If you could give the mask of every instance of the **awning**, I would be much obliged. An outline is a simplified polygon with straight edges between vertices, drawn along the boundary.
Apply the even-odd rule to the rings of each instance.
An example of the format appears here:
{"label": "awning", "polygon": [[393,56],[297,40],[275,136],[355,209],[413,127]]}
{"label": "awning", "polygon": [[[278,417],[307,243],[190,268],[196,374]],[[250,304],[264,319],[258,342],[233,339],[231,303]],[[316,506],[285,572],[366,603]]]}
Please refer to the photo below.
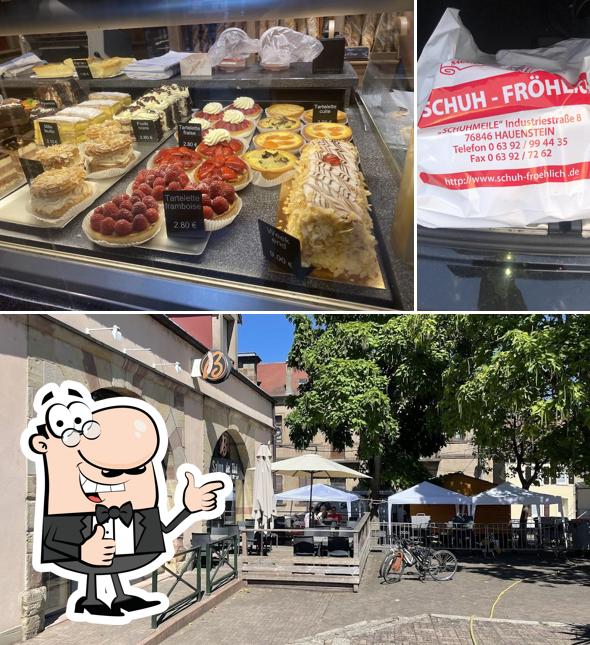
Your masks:
{"label": "awning", "polygon": [[481,493],[472,498],[472,502],[475,507],[483,505],[507,505],[518,504],[532,506],[533,515],[539,516],[538,507],[542,505],[557,505],[560,514],[563,518],[563,503],[562,498],[558,496],[536,491],[526,490],[508,482],[505,482],[497,486]]}
{"label": "awning", "polygon": [[359,500],[360,496],[354,493],[342,490],[320,483],[313,485],[312,492],[309,485],[283,492],[275,495],[275,500],[292,501],[308,501],[310,498],[310,491],[312,495],[312,501],[317,502],[342,502],[347,504],[348,514],[350,516],[352,502]]}

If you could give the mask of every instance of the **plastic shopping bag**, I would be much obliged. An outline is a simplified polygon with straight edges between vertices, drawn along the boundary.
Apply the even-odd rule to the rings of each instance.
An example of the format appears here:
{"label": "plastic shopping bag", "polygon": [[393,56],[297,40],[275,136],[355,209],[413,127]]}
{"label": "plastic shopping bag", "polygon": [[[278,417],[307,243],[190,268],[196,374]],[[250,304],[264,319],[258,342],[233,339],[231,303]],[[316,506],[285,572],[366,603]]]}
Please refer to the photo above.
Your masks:
{"label": "plastic shopping bag", "polygon": [[311,62],[322,52],[323,46],[321,42],[312,36],[303,34],[283,26],[275,26],[265,31],[260,38],[260,62],[263,67],[274,68],[282,68],[287,67],[294,62]]}
{"label": "plastic shopping bag", "polygon": [[448,9],[424,49],[418,63],[418,139],[417,222],[422,226],[464,228],[511,227],[579,219],[590,217],[590,92],[588,82],[590,63],[590,39],[569,39],[546,49],[500,51],[494,56],[481,52],[454,9]]}

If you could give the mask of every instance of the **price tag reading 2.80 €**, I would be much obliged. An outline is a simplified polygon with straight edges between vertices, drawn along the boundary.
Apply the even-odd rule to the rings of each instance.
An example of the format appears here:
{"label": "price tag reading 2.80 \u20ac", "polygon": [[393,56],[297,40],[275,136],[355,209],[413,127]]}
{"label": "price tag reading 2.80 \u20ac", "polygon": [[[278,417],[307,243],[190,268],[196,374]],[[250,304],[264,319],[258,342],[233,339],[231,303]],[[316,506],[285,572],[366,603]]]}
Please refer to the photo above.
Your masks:
{"label": "price tag reading 2.80 \u20ac", "polygon": [[202,192],[186,190],[188,191],[165,191],[163,194],[163,200],[167,233],[169,237],[184,239],[193,238],[202,238],[204,234],[204,221],[202,203]]}

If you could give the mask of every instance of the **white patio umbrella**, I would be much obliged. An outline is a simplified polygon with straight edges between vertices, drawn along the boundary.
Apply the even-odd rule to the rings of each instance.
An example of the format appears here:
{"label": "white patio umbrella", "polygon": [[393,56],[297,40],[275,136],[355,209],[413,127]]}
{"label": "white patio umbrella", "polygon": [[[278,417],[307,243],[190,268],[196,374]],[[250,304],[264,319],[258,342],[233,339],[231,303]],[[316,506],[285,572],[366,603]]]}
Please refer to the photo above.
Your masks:
{"label": "white patio umbrella", "polygon": [[290,474],[294,476],[310,475],[311,479],[310,484],[309,511],[310,521],[311,526],[313,523],[312,506],[313,502],[313,482],[314,476],[318,477],[337,478],[349,478],[353,479],[366,478],[370,478],[370,476],[359,472],[335,461],[330,460],[315,454],[308,454],[283,460],[272,464],[272,471],[277,473]]}
{"label": "white patio umbrella", "polygon": [[271,466],[271,453],[267,445],[263,444],[259,448],[256,455],[256,464],[254,476],[253,501],[253,518],[258,521],[259,528],[272,528],[273,522],[273,518],[276,513],[276,506],[274,495]]}

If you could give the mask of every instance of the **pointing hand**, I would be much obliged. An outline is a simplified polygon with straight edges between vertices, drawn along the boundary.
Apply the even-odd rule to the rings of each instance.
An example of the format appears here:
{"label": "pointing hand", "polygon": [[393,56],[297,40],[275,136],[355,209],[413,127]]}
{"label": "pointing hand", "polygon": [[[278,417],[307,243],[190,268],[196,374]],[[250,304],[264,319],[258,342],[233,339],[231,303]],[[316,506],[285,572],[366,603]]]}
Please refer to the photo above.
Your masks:
{"label": "pointing hand", "polygon": [[184,492],[183,500],[185,508],[192,513],[202,511],[212,511],[216,509],[218,504],[218,493],[214,492],[224,488],[224,482],[220,480],[211,481],[199,487],[196,486],[194,477],[191,472],[186,472],[187,485]]}

